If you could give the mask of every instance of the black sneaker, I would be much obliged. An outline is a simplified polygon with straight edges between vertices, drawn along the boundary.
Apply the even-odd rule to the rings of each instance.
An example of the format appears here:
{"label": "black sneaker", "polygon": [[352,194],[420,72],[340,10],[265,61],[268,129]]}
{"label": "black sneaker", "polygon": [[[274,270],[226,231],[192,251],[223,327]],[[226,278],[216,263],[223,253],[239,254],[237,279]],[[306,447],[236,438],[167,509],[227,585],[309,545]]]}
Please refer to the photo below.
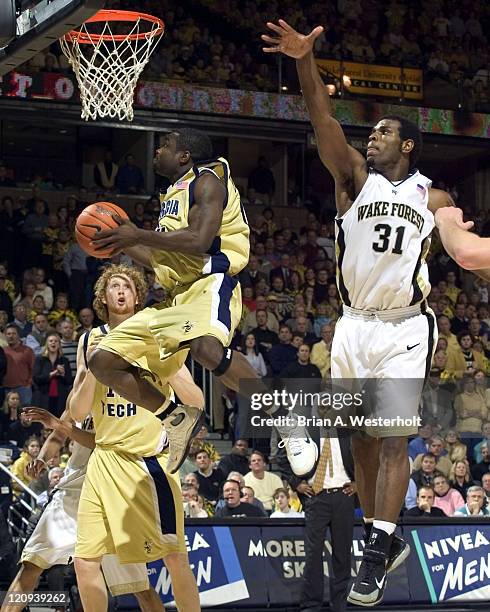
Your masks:
{"label": "black sneaker", "polygon": [[388,574],[393,571],[403,563],[409,555],[411,550],[409,544],[403,540],[400,536],[394,534],[389,553],[387,565],[386,570]]}
{"label": "black sneaker", "polygon": [[388,559],[388,555],[378,550],[371,548],[364,548],[363,557],[358,574],[347,598],[347,601],[353,604],[366,607],[371,607],[375,606],[382,601],[385,589],[387,572],[386,567]]}
{"label": "black sneaker", "polygon": [[[404,562],[410,553],[411,550],[409,545],[401,537],[396,534],[393,534],[393,538],[391,544],[388,556],[387,568],[387,573],[392,572]],[[368,542],[371,534],[373,523],[364,523],[365,535],[365,539],[366,546]]]}

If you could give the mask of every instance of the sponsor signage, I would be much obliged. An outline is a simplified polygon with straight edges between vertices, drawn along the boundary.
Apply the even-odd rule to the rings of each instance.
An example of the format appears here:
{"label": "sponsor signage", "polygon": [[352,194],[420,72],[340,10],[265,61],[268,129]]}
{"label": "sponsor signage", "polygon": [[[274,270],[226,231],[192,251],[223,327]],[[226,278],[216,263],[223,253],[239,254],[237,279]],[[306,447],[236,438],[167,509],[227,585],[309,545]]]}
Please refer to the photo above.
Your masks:
{"label": "sponsor signage", "polygon": [[423,73],[420,69],[378,65],[353,62],[341,62],[337,60],[323,59],[317,59],[317,65],[324,76],[330,74],[338,78],[343,74],[349,76],[352,84],[349,88],[349,92],[354,93],[421,100],[423,99]]}

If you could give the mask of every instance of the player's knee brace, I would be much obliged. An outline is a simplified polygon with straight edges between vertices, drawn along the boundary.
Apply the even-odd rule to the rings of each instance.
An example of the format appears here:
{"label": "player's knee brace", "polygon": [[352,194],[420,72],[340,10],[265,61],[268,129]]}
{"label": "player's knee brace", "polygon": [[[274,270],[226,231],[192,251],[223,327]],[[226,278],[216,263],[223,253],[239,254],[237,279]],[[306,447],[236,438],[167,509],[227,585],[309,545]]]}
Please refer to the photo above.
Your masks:
{"label": "player's knee brace", "polygon": [[224,348],[223,356],[220,362],[216,368],[212,370],[213,374],[219,377],[226,373],[229,368],[231,364],[233,352],[231,348]]}

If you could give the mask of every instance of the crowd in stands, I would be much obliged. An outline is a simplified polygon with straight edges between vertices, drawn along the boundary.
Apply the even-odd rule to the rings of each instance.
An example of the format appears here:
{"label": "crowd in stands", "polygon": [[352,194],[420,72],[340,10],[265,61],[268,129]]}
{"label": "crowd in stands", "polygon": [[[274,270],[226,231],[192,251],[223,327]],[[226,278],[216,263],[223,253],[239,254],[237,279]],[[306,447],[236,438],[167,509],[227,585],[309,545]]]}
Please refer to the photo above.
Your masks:
{"label": "crowd in stands", "polygon": [[[243,3],[236,0],[191,0],[175,5],[167,1],[140,0],[136,3],[125,0],[114,0],[107,3],[107,8],[137,9],[162,17],[166,24],[166,33],[144,73],[144,78],[172,83],[192,83],[206,86],[276,92],[284,85],[297,92],[296,79],[286,79],[280,84],[276,60],[262,53],[260,35],[265,29],[265,23],[283,18],[304,34],[320,24],[326,29],[318,41],[316,50],[318,57],[365,63],[423,68],[426,82],[436,77],[459,90],[458,99],[466,109],[488,111],[490,107],[490,50],[488,34],[490,23],[490,8],[484,0],[456,2],[452,0],[439,0],[429,3],[394,0],[388,3],[377,0],[340,0],[325,7],[324,2],[301,3],[297,0],[283,2],[258,0]],[[67,61],[60,53],[58,46],[54,45],[52,49],[32,59],[24,69],[50,72],[69,69]]]}
{"label": "crowd in stands", "polygon": [[[77,338],[99,323],[92,308],[92,286],[106,260],[87,257],[73,238],[74,222],[84,203],[73,195],[56,210],[50,209],[37,187],[31,199],[25,201],[4,197],[0,207],[0,343],[1,413],[0,436],[16,463],[16,472],[22,480],[23,464],[38,451],[31,436],[44,436],[41,426],[24,422],[22,406],[36,404],[60,416],[75,375]],[[437,316],[439,340],[420,407],[425,428],[410,445],[413,473],[407,497],[407,509],[426,507],[432,497],[446,515],[456,513],[462,498],[468,513],[473,515],[476,502],[468,507],[468,495],[480,495],[470,487],[482,485],[486,498],[490,493],[490,415],[490,390],[487,382],[490,371],[490,313],[488,284],[455,266],[434,236],[429,262],[432,290],[427,301]],[[251,254],[248,266],[239,274],[244,296],[242,319],[232,345],[242,352],[259,375],[278,377],[287,385],[293,379],[309,379],[318,389],[329,380],[331,344],[341,306],[335,278],[333,222],[305,212],[303,224],[293,228],[288,217],[276,218],[272,207],[262,206],[251,215]],[[258,499],[266,512],[285,512],[285,496],[296,511],[294,494],[277,474],[266,469],[270,448],[252,442],[256,452],[248,456],[248,441],[241,439],[239,407],[224,389],[217,401],[227,407],[222,426],[236,442],[231,455],[221,458],[204,436],[196,438],[182,472],[183,482],[193,490],[186,492],[189,515],[229,512],[225,516],[244,513],[241,504]],[[140,202],[131,213],[134,224],[152,230],[159,214],[158,198],[152,197],[145,204]],[[148,270],[148,305],[164,300],[165,292]],[[223,485],[231,479],[231,471],[243,475],[238,502],[234,484],[228,482],[226,489],[229,498],[223,499]],[[474,214],[478,233],[485,233],[486,216]],[[132,262],[122,254],[113,261]]]}

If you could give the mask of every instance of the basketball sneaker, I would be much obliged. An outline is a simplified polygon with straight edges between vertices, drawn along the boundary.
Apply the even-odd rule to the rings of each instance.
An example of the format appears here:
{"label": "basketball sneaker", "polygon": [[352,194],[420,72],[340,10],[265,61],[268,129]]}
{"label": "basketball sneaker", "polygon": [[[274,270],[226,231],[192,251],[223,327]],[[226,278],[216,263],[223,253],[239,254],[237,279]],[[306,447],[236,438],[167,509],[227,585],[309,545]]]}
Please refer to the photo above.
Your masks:
{"label": "basketball sneaker", "polygon": [[168,452],[167,471],[172,474],[178,471],[188,454],[192,439],[199,431],[204,421],[204,411],[196,407],[184,405],[177,405],[175,409],[168,415],[161,419],[167,433],[168,439]]}
{"label": "basketball sneaker", "polygon": [[318,449],[317,445],[311,438],[306,427],[299,425],[296,415],[289,413],[288,418],[290,424],[276,427],[286,451],[288,460],[292,470],[297,476],[304,476],[313,470],[318,459]]}
{"label": "basketball sneaker", "polygon": [[358,574],[347,598],[350,603],[366,607],[373,607],[382,601],[386,584],[387,568],[393,536],[380,529],[376,529],[371,525],[369,538],[363,553],[363,557]]}
{"label": "basketball sneaker", "polygon": [[[386,569],[388,574],[393,571],[403,563],[409,555],[411,550],[409,544],[406,542],[399,536],[395,533],[392,540],[388,556],[387,566]],[[365,533],[365,540],[366,546],[370,536],[373,524],[371,523],[364,523]]]}

